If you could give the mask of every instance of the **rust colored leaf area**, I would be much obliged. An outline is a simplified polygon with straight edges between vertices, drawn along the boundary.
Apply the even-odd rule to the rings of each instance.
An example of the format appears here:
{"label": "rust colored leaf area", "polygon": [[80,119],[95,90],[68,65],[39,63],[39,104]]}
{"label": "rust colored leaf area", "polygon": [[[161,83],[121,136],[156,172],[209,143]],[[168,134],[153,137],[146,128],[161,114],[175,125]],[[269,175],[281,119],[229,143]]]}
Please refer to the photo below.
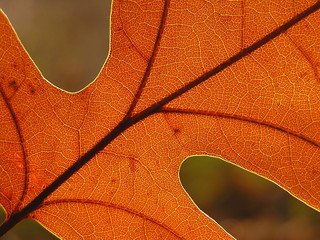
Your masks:
{"label": "rust colored leaf area", "polygon": [[70,93],[57,88],[45,80],[23,47],[4,13],[0,13],[0,201],[8,216],[0,228],[0,237],[22,220],[32,218],[63,239],[234,239],[227,232],[198,208],[182,187],[178,176],[181,163],[188,156],[198,154],[217,156],[273,181],[291,194],[316,210],[320,210],[320,22],[320,1],[181,1],[177,0],[139,1],[115,0],[112,5],[110,54],[96,80],[80,92]]}

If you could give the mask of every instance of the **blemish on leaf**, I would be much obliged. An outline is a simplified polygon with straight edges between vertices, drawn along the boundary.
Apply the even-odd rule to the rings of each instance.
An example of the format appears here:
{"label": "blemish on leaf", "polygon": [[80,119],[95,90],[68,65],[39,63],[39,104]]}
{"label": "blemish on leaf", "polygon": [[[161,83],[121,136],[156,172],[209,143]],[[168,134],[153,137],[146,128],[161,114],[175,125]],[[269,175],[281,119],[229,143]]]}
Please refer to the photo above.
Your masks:
{"label": "blemish on leaf", "polygon": [[176,128],[173,130],[175,134],[180,133],[182,131],[180,129]]}
{"label": "blemish on leaf", "polygon": [[31,94],[33,95],[35,92],[35,91],[34,87],[30,84],[28,86]]}
{"label": "blemish on leaf", "polygon": [[123,27],[116,27],[114,30],[116,32],[124,30],[123,29]]}
{"label": "blemish on leaf", "polygon": [[12,162],[16,165],[17,168],[22,169],[24,166],[23,162],[23,158],[17,153],[13,153],[13,155],[9,158],[11,161]]}
{"label": "blemish on leaf", "polygon": [[117,180],[113,179],[112,178],[111,183],[115,183],[116,181]]}
{"label": "blemish on leaf", "polygon": [[13,88],[16,92],[18,90],[18,86],[16,81],[14,80],[9,83],[9,87]]}
{"label": "blemish on leaf", "polygon": [[132,157],[129,157],[129,167],[132,172],[135,172],[137,169],[137,163],[138,161]]}
{"label": "blemish on leaf", "polygon": [[41,188],[39,189],[43,190],[48,186],[45,183],[40,180],[39,179],[35,168],[33,167],[30,168],[29,179],[29,190],[34,191],[36,191],[34,190]]}

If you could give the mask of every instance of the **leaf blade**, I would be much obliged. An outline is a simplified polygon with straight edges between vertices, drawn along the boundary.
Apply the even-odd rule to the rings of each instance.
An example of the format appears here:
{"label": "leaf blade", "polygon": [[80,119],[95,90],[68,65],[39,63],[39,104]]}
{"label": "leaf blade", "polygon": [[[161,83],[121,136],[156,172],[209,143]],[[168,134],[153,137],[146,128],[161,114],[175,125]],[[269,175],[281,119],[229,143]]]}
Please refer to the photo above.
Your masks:
{"label": "leaf blade", "polygon": [[[179,210],[171,211],[168,214],[165,209],[166,203],[162,202],[158,205],[165,208],[158,213],[160,220],[155,222],[162,224],[162,222],[168,220],[172,229],[178,228],[182,232],[188,229],[192,232],[186,237],[191,238],[201,233],[197,231],[200,229],[207,233],[201,236],[205,239],[213,236],[225,239],[231,238],[219,226],[212,222],[197,209],[192,207],[193,203],[187,197],[180,185],[178,178],[178,174],[179,166],[183,158],[190,153],[177,135],[181,133],[181,127],[172,127],[169,120],[169,124],[167,125],[169,114],[164,113],[169,108],[161,108],[167,104],[179,110],[175,105],[175,100],[181,101],[181,97],[191,89],[197,89],[198,85],[242,59],[251,53],[278,36],[285,30],[298,22],[294,18],[291,23],[285,24],[281,27],[249,47],[244,49],[244,51],[227,60],[211,71],[190,82],[186,82],[186,86],[178,88],[166,97],[160,94],[154,98],[148,98],[157,103],[149,104],[145,99],[145,89],[148,95],[148,83],[145,82],[150,74],[148,70],[145,78],[143,77],[141,88],[141,81],[132,81],[127,75],[125,79],[130,81],[118,81],[119,75],[117,74],[110,78],[113,73],[119,59],[117,49],[112,50],[110,57],[106,65],[106,75],[103,71],[96,81],[83,91],[73,96],[55,89],[51,86],[44,87],[45,92],[41,97],[50,98],[51,107],[56,116],[52,117],[58,122],[52,125],[59,126],[59,122],[67,126],[68,130],[64,129],[64,132],[71,136],[71,141],[73,146],[66,144],[67,150],[73,148],[78,150],[69,155],[60,147],[49,151],[62,153],[64,159],[67,154],[70,161],[66,165],[68,169],[65,173],[61,170],[55,177],[59,174],[58,180],[47,181],[49,186],[34,198],[30,195],[28,200],[31,204],[21,210],[18,214],[14,214],[11,219],[13,219],[20,214],[20,220],[38,208],[34,215],[29,216],[37,218],[38,214],[45,205],[50,203],[42,202],[49,196],[48,201],[53,202],[64,196],[69,194],[71,200],[77,201],[81,202],[81,207],[86,208],[85,199],[71,197],[83,194],[86,195],[86,190],[98,199],[103,197],[103,192],[100,188],[103,186],[107,189],[110,189],[109,183],[112,183],[112,179],[107,178],[104,184],[97,184],[94,180],[95,174],[89,174],[89,176],[83,177],[91,169],[99,169],[98,166],[104,164],[104,159],[103,155],[116,155],[119,160],[114,160],[116,166],[120,161],[123,167],[114,167],[120,171],[126,168],[135,180],[130,179],[118,186],[116,195],[110,201],[119,198],[117,201],[122,201],[125,207],[123,209],[129,208],[131,202],[135,202],[133,208],[140,206],[136,203],[141,202],[142,196],[131,196],[135,194],[134,189],[129,192],[130,200],[128,203],[120,192],[124,192],[140,182],[136,179],[150,178],[149,183],[155,186],[170,186],[171,183],[175,186],[167,189],[162,197],[158,197],[158,201],[177,199],[177,196],[182,196],[178,206],[180,206]],[[145,62],[146,56],[136,49],[127,50],[141,56],[140,60],[133,63],[138,67],[132,71],[133,75],[139,76],[143,76],[141,69],[152,69]],[[191,224],[183,222],[177,226],[172,216],[185,217],[185,209],[191,209],[191,219],[202,219],[200,223]],[[70,181],[66,182],[71,176],[85,179],[89,186],[85,186],[80,179],[71,183],[76,185],[80,182],[80,189],[75,193],[70,193],[70,187],[62,185],[70,184]],[[71,112],[76,113],[77,109],[86,109],[74,120],[68,118],[68,113],[59,112],[59,107],[66,109],[71,105],[76,107]],[[110,229],[114,232],[112,236],[121,236],[121,230],[113,223]],[[38,175],[33,171],[31,166],[29,176],[41,186],[41,181],[38,181]],[[300,20],[318,9],[319,2],[313,6],[314,10],[312,10],[306,15],[309,10],[298,16],[302,16]],[[103,112],[110,112],[110,121],[106,123],[102,120],[109,119],[104,115],[100,117],[98,113]],[[124,100],[116,101],[120,97],[111,95],[118,90],[125,97]],[[94,145],[91,140],[100,139],[105,136],[98,144]],[[152,210],[139,209],[139,213],[147,212],[153,214]],[[113,9],[121,9],[120,2],[116,2]],[[141,174],[136,172],[138,168],[141,172],[142,166],[148,170]],[[124,50],[131,45],[127,43],[122,46],[118,49]],[[108,94],[112,102],[107,104],[102,99],[108,98]],[[172,151],[181,153],[178,156],[172,157]],[[82,166],[86,167],[86,171],[81,174]],[[59,228],[60,224],[51,226],[51,228]],[[43,107],[40,112],[46,112],[42,109],[50,109],[50,107]],[[75,161],[75,156],[82,156],[79,160]],[[85,236],[83,234],[75,233],[77,237]],[[132,111],[135,115],[126,118]],[[206,232],[203,226],[210,225]],[[147,143],[150,145],[148,150],[144,147]],[[68,232],[64,232],[60,236],[67,236]],[[119,18],[120,14],[115,14],[115,19]],[[84,141],[86,135],[92,135]],[[144,226],[144,223],[139,222],[140,226]],[[6,223],[0,228],[5,229]],[[156,122],[159,127],[153,127]],[[139,185],[139,193],[141,193],[141,186]],[[175,147],[172,149],[168,148],[171,145]],[[94,167],[89,167],[93,164],[98,165]],[[59,137],[56,142],[62,141]],[[121,31],[120,28],[113,33]],[[97,190],[91,188],[95,185]],[[90,236],[90,231],[88,232],[86,236]],[[54,95],[59,95],[57,100]],[[108,229],[110,226],[102,226]],[[224,132],[220,135],[227,135]],[[115,89],[110,90],[110,86]],[[201,119],[201,123],[206,121]],[[246,127],[246,131],[251,127]],[[124,144],[128,148],[123,148]],[[170,229],[170,227],[165,227],[165,229]],[[57,131],[54,135],[58,136]],[[189,121],[182,120],[185,123]],[[65,139],[61,142],[67,142]],[[170,196],[164,196],[169,193]],[[176,236],[182,237],[176,233]],[[94,128],[95,125],[100,127]],[[98,120],[94,120],[95,116]],[[241,125],[237,128],[241,129]],[[190,130],[194,130],[193,126]],[[106,177],[98,177],[103,179]],[[176,116],[173,118],[180,118]],[[89,165],[86,164],[90,161]]]}

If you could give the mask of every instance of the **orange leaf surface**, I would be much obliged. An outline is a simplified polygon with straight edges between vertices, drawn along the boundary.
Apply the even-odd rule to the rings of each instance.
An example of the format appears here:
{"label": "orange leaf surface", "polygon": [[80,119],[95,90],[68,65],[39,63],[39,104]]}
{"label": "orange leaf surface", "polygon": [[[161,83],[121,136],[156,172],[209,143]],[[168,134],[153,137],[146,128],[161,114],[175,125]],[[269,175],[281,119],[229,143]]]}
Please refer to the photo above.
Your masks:
{"label": "orange leaf surface", "polygon": [[0,177],[0,203],[6,209],[7,219],[0,228],[0,237],[24,218],[34,218],[62,239],[233,239],[226,231],[199,210],[181,186],[178,175],[180,165],[187,156],[194,154],[205,154],[220,157],[269,179],[312,207],[320,211],[320,133],[319,129],[320,113],[319,83],[320,55],[320,2],[217,1],[125,1],[115,0],[112,7],[111,47],[108,59],[95,81],[79,93],[68,93],[49,84],[42,76],[22,46],[4,14],[0,14]]}

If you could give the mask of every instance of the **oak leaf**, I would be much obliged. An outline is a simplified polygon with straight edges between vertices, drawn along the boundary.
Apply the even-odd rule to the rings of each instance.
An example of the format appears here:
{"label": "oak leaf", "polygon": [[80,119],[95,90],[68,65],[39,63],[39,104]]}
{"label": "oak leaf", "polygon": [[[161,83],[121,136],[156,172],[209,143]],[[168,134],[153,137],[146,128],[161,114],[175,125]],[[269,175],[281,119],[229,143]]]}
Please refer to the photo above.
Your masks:
{"label": "oak leaf", "polygon": [[63,239],[233,239],[225,230],[198,209],[182,188],[178,175],[181,162],[188,156],[194,154],[206,154],[220,157],[269,179],[315,209],[320,210],[319,120],[320,12],[320,2],[217,1],[116,1],[112,5],[111,47],[108,59],[96,80],[83,90],[73,94],[57,88],[45,80],[22,46],[4,14],[0,14],[0,132],[0,203],[6,209],[7,219],[0,228],[0,237],[22,219],[33,218]]}

